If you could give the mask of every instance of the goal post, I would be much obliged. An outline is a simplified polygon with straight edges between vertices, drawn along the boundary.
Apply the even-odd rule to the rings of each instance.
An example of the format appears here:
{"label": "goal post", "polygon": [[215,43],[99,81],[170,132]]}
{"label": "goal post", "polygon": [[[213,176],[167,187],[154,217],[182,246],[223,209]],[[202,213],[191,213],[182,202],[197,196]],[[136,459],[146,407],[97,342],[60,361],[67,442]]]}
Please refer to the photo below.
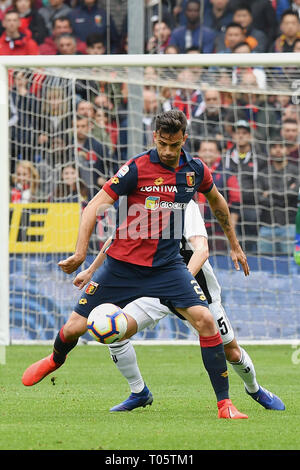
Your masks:
{"label": "goal post", "polygon": [[[212,78],[208,84],[199,84],[200,93],[213,87],[214,79],[224,67],[232,73],[233,68],[258,68],[274,72],[272,79],[261,92],[267,96],[276,93],[293,97],[298,111],[298,95],[300,87],[297,71],[292,86],[285,86],[287,74],[278,75],[276,70],[280,68],[284,70],[300,66],[300,53],[270,53],[260,54],[186,54],[75,56],[15,56],[0,57],[1,158],[0,163],[1,219],[0,229],[1,279],[0,345],[4,350],[2,362],[5,361],[5,346],[11,343],[52,339],[68,314],[77,294],[71,285],[72,281],[55,268],[60,257],[72,251],[70,247],[74,246],[80,208],[77,201],[54,202],[45,196],[43,200],[12,206],[10,213],[10,154],[9,111],[10,71],[27,70],[31,85],[51,90],[55,89],[63,103],[59,120],[65,116],[65,109],[69,109],[64,130],[66,135],[72,134],[77,122],[77,103],[76,86],[80,81],[88,100],[95,95],[94,85],[85,83],[93,80],[109,84],[115,99],[119,103],[123,95],[122,85],[128,85],[128,109],[143,109],[137,103],[142,97],[141,89],[146,85],[160,91],[167,87],[189,89],[193,85],[184,78],[179,78],[174,71],[195,68],[207,69]],[[300,295],[299,273],[290,255],[284,261],[285,269],[281,269],[281,258],[274,252],[265,257],[257,256],[253,262],[255,268],[254,281],[250,284],[243,280],[241,273],[235,273],[228,253],[211,257],[223,292],[226,310],[242,341],[296,341],[300,334],[300,318],[298,310]],[[55,234],[47,233],[47,245],[41,243],[38,248],[15,243],[10,254],[9,226],[14,222],[21,224],[30,217],[32,221],[31,232],[33,237],[39,237],[38,226],[46,227],[47,223],[57,224],[59,214],[63,214],[72,230],[65,232],[62,223]],[[157,332],[138,335],[136,339],[190,340],[191,336],[180,324],[179,320],[173,318]],[[118,139],[111,144],[115,149],[114,157],[103,155],[103,171],[105,177],[113,176],[113,170],[124,162],[122,147]],[[127,146],[139,140],[143,132],[143,115],[126,126]],[[36,130],[33,126],[27,134],[27,143],[13,142],[24,148],[26,156],[41,152],[41,144],[36,142]],[[65,164],[73,157],[78,171],[81,167],[76,134],[73,141],[64,142],[60,150],[66,151]],[[238,83],[222,84],[222,92],[234,93],[243,90]],[[59,172],[56,163],[51,174],[54,180],[50,182],[48,172],[42,181],[52,188]],[[148,67],[161,72],[156,78],[145,77]],[[38,107],[27,111],[28,115],[37,115],[44,123]],[[47,77],[43,86],[35,80],[41,74]],[[243,297],[243,317],[239,318],[241,294]],[[97,242],[102,241],[104,236],[98,233],[93,235]],[[38,96],[35,106],[41,106],[44,97]],[[288,291],[289,300],[283,308],[282,302]],[[96,254],[95,243],[87,263]],[[237,115],[238,105],[233,102],[233,115]],[[41,153],[37,165],[41,169],[43,157]],[[247,93],[258,93],[258,88],[250,88]],[[96,182],[88,181],[94,191]],[[261,320],[257,314],[258,309],[262,311]],[[262,267],[263,263],[269,267],[266,272]],[[63,284],[65,293],[58,292]],[[267,120],[263,130],[269,130]],[[288,320],[280,309],[285,309]],[[42,292],[45,287],[47,291],[47,297]],[[281,281],[284,290],[281,295]],[[28,131],[24,126],[20,131]],[[24,219],[20,209],[24,209]],[[76,186],[79,193],[79,180]],[[271,140],[268,134],[267,143]],[[55,153],[51,148],[53,158]]]}

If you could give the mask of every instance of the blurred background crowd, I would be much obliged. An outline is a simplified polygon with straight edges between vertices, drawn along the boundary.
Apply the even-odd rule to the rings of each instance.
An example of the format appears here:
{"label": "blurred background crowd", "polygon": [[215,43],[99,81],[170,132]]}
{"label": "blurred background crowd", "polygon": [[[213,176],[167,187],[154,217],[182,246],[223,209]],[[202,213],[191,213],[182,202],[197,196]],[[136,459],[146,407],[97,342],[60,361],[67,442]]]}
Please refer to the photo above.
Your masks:
{"label": "blurred background crowd", "polygon": [[[179,107],[186,115],[189,123],[186,150],[203,160],[210,168],[216,185],[228,200],[234,224],[246,252],[267,255],[291,255],[293,250],[300,178],[299,133],[300,109],[295,90],[299,88],[297,66],[285,68],[237,67],[231,68],[193,67],[159,70],[148,66],[143,71],[141,128],[142,134],[142,151],[151,148],[154,118],[158,112]],[[46,71],[23,69],[11,70],[9,80],[11,202],[81,202],[83,209],[88,201],[131,155],[129,143],[128,80],[106,80],[96,73],[72,79]],[[201,0],[145,1],[144,54],[225,54],[232,53],[253,54],[267,52],[300,52],[300,0]],[[101,66],[101,54],[128,54],[128,2],[121,0],[0,0],[0,55],[96,55],[95,65]],[[212,252],[223,252],[227,250],[222,232],[203,199],[199,197],[206,223]],[[94,235],[92,249],[99,247],[107,235],[106,222],[100,219]]]}

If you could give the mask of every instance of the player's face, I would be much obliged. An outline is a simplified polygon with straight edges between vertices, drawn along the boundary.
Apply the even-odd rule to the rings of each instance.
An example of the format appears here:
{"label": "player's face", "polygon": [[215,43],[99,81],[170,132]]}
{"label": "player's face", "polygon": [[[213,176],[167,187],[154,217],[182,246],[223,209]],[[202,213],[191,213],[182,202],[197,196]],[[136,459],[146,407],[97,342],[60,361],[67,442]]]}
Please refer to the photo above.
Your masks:
{"label": "player's face", "polygon": [[186,141],[187,137],[187,134],[183,134],[181,130],[173,134],[165,134],[160,131],[153,133],[154,139],[159,157],[162,163],[175,169],[178,165],[182,147]]}

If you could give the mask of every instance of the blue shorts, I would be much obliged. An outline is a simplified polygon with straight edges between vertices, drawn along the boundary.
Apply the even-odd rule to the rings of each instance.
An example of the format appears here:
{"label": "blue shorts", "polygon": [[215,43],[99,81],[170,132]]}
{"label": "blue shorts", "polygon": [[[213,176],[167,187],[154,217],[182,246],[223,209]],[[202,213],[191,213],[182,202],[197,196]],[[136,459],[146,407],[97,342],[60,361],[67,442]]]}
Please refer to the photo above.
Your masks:
{"label": "blue shorts", "polygon": [[108,256],[103,265],[98,269],[76,305],[74,311],[87,318],[92,309],[101,304],[106,303],[112,303],[122,308],[130,302],[141,297],[151,297],[158,298],[163,302],[171,303],[174,307],[185,308],[198,305],[208,307],[208,304],[203,292],[196,281],[187,268],[183,260],[175,260],[174,263],[161,267],[154,268],[150,267],[139,266],[117,260]]}

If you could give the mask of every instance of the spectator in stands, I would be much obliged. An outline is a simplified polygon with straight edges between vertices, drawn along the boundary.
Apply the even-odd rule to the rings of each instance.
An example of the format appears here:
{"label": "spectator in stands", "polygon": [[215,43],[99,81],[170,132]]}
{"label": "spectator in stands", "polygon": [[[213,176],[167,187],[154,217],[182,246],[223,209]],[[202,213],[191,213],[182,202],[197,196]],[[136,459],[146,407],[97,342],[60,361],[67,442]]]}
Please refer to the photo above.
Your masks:
{"label": "spectator in stands", "polygon": [[[214,183],[226,200],[230,209],[232,223],[235,228],[239,218],[240,206],[240,190],[237,175],[229,173],[224,167],[220,150],[220,143],[213,137],[208,135],[201,140],[199,149],[197,154],[200,158],[209,168],[213,178]],[[227,246],[226,239],[221,228],[212,214],[208,205],[205,197],[199,193],[199,203],[204,205],[204,218],[207,231],[210,250],[215,251],[227,251]]]}
{"label": "spectator in stands", "polygon": [[153,23],[153,35],[148,40],[146,48],[146,52],[152,54],[164,53],[166,48],[169,44],[171,35],[171,30],[168,24],[164,21],[157,21]]}
{"label": "spectator in stands", "polygon": [[108,18],[106,10],[98,7],[96,1],[97,0],[82,0],[84,1],[72,10],[69,15],[74,33],[77,38],[85,42],[88,35],[92,33],[99,33],[104,36],[109,32],[109,43],[107,43],[107,53],[116,53],[119,49],[119,35],[112,17]]}
{"label": "spectator in stands", "polygon": [[263,151],[265,143],[278,132],[278,124],[276,110],[274,106],[270,103],[268,103],[267,97],[262,93],[258,86],[257,79],[253,70],[248,69],[241,75],[241,89],[249,89],[249,92],[233,93],[233,102],[232,106],[229,106],[225,117],[225,122],[233,124],[237,119],[246,121],[250,124],[254,136],[257,142]]}
{"label": "spectator in stands", "polygon": [[120,115],[117,120],[116,113],[127,113],[128,86],[125,82],[121,84],[120,90],[118,93],[118,98],[116,106],[117,108],[119,104],[119,108],[117,112],[115,110],[115,105],[113,99],[110,95],[109,90],[102,90],[94,99],[94,103],[96,110],[99,108],[105,112],[107,117],[106,131],[109,135],[114,148],[117,144],[119,132],[118,126],[119,120],[123,118]]}
{"label": "spectator in stands", "polygon": [[79,177],[78,170],[74,162],[69,162],[63,166],[59,180],[58,184],[56,186],[55,191],[51,199],[54,202],[58,202],[71,203],[80,202],[83,207],[88,203],[89,193],[87,186],[84,183]]}
{"label": "spectator in stands", "polygon": [[295,40],[293,48],[293,52],[300,52],[300,38],[299,38]]}
{"label": "spectator in stands", "polygon": [[34,0],[13,0],[13,8],[19,13],[20,17],[20,31],[30,30],[32,35],[32,39],[36,41],[37,44],[41,44],[47,36],[47,29],[43,18],[35,7],[34,4]]}
{"label": "spectator in stands", "polygon": [[212,136],[223,145],[223,142],[225,138],[224,122],[225,114],[221,102],[221,96],[219,91],[215,89],[207,89],[203,95],[204,103],[203,112],[198,116],[194,116],[191,123],[191,136],[190,136],[192,151],[197,153],[201,141],[209,136]]}
{"label": "spectator in stands", "polygon": [[[153,144],[153,137],[152,133],[154,129],[154,122],[155,116],[158,112],[159,108],[159,104],[158,99],[156,93],[153,89],[144,89],[143,92],[143,103],[144,101],[142,122],[143,126],[143,146],[144,150],[149,149]],[[119,146],[121,160],[127,160],[128,129],[129,123],[127,110],[123,109],[121,115],[119,112],[119,138],[118,142]]]}
{"label": "spectator in stands", "polygon": [[179,54],[180,52],[180,50],[178,46],[174,45],[169,45],[165,48],[164,53],[167,54]]}
{"label": "spectator in stands", "polygon": [[290,103],[283,109],[282,114],[282,123],[289,119],[293,119],[292,120],[297,122],[299,127],[300,123],[300,111],[298,106],[299,105]]}
{"label": "spectator in stands", "polygon": [[286,149],[287,159],[292,163],[297,166],[299,173],[300,171],[300,159],[299,140],[300,136],[299,131],[299,122],[295,119],[287,118],[282,122],[281,133],[281,137],[284,142]]}
{"label": "spectator in stands", "polygon": [[[175,0],[175,5],[172,5],[173,10],[172,11],[175,18],[177,24],[181,26],[185,26],[187,23],[187,19],[185,13],[185,9],[188,2],[188,0]],[[201,15],[209,6],[209,4],[210,0],[202,0],[201,3]]]}
{"label": "spectator in stands", "polygon": [[234,20],[232,20],[233,16],[232,11],[230,7],[230,0],[209,0],[208,4],[204,11],[204,19],[203,23],[208,27],[219,33],[220,32],[225,32],[226,26]]}
{"label": "spectator in stands", "polygon": [[241,194],[241,202],[240,219],[237,225],[237,232],[240,236],[246,252],[255,252],[258,232],[258,219],[259,221],[258,206],[257,179],[259,172],[265,164],[264,158],[257,154],[253,145],[250,124],[244,120],[240,120],[235,123],[233,135],[233,142],[234,146],[226,152],[224,160],[225,169],[238,178]]}
{"label": "spectator in stands", "polygon": [[276,39],[271,48],[271,52],[293,52],[294,46],[295,41],[300,38],[300,20],[298,14],[295,10],[290,9],[285,11],[282,15],[280,23],[280,27],[281,35]]}
{"label": "spectator in stands", "polygon": [[[261,89],[265,89],[267,84],[267,79],[265,71],[262,67],[241,67],[237,66],[233,68],[232,75],[232,82],[234,85],[239,84],[243,81],[244,72],[249,73],[251,70],[256,79],[257,86]],[[245,41],[238,44],[232,48],[232,53],[245,54],[252,53],[251,47],[250,47],[249,43]]]}
{"label": "spectator in stands", "polygon": [[97,108],[95,111],[95,107],[92,102],[84,100],[80,100],[77,105],[77,115],[88,117],[89,121],[90,133],[96,140],[109,149],[110,154],[112,154],[113,148],[110,136],[106,130],[107,121],[107,117],[105,117],[104,108]]}
{"label": "spectator in stands", "polygon": [[30,73],[22,70],[16,70],[13,75],[13,85],[9,94],[9,112],[10,117],[9,121],[10,139],[10,157],[11,173],[14,173],[15,169],[15,161],[18,159],[27,159],[31,156],[32,134],[32,120],[37,108],[37,103],[35,95],[31,94],[29,81]]}
{"label": "spectator in stands", "polygon": [[187,25],[176,28],[172,31],[169,45],[176,45],[179,49],[181,53],[185,53],[190,47],[194,46],[200,49],[202,53],[212,53],[214,48],[214,43],[216,35],[215,31],[202,25],[200,21],[200,3],[196,0],[189,0],[186,5],[185,9],[185,13],[187,20]]}
{"label": "spectator in stands", "polygon": [[[275,39],[278,32],[278,24],[275,11],[270,0],[247,0],[247,4],[251,7],[253,18],[253,27],[258,30],[263,31],[269,40],[268,48]],[[231,0],[231,6],[233,10],[242,0]]]}
{"label": "spectator in stands", "polygon": [[18,163],[16,167],[16,171],[14,175],[13,173],[12,180],[11,196],[10,201],[13,203],[28,203],[33,201],[37,202],[37,195],[39,184],[39,174],[36,168],[31,161],[23,160]]}
{"label": "spectator in stands", "polygon": [[[89,119],[86,117],[77,115],[76,122],[76,138],[78,161],[79,173],[80,177],[89,189],[89,194],[91,198],[94,196],[105,183],[109,177],[113,176],[113,172],[110,171],[108,158],[110,157],[108,149],[91,136]],[[74,137],[74,146],[75,144],[75,135]]]}
{"label": "spectator in stands", "polygon": [[259,197],[259,203],[261,208],[258,247],[259,253],[272,255],[281,254],[286,254],[291,255],[294,249],[295,223],[295,219],[297,211],[297,199],[299,184],[299,174],[295,173],[295,168],[293,164],[289,163],[286,155],[284,143],[278,139],[270,143],[269,150],[269,158],[268,165],[263,174],[259,175],[257,182],[257,186]]}
{"label": "spectator in stands", "polygon": [[246,36],[243,29],[241,25],[237,23],[231,22],[226,27],[225,34],[222,33],[217,36],[215,43],[215,53],[232,53],[233,49],[236,45],[246,41]]}
{"label": "spectator in stands", "polygon": [[106,54],[106,42],[104,38],[101,34],[97,33],[92,33],[87,36],[86,41],[86,51],[88,55],[102,55]]}
{"label": "spectator in stands", "polygon": [[69,5],[62,0],[48,0],[47,4],[39,9],[39,13],[43,18],[46,25],[48,31],[47,36],[51,36],[53,33],[53,29],[54,21],[58,18],[64,17],[68,17],[72,9]]}
{"label": "spectator in stands", "polygon": [[3,22],[4,31],[0,38],[0,55],[38,55],[39,51],[37,43],[33,40],[31,36],[31,32],[27,29],[22,32],[20,30],[21,23],[19,13],[14,10],[8,10],[5,14]]}
{"label": "spectator in stands", "polygon": [[268,39],[264,32],[255,28],[253,25],[253,17],[251,7],[248,3],[244,2],[239,4],[234,10],[233,15],[233,21],[239,24],[243,27],[246,38],[246,41],[252,49],[250,50],[258,53],[267,52],[268,46]]}
{"label": "spectator in stands", "polygon": [[[73,34],[73,32],[70,19],[66,17],[61,17],[54,19],[53,24],[52,35],[47,37],[44,41],[39,47],[39,53],[42,55],[56,55],[58,51],[57,46],[57,38],[66,33]],[[86,43],[76,38],[76,50],[84,55],[86,52]]]}
{"label": "spectator in stands", "polygon": [[75,36],[69,33],[64,33],[58,37],[56,41],[57,47],[57,55],[77,55],[82,53],[78,51],[77,50],[77,44]]}
{"label": "spectator in stands", "polygon": [[300,0],[293,0],[295,1],[291,1],[291,8],[297,12],[300,19]]}
{"label": "spectator in stands", "polygon": [[4,18],[6,11],[8,11],[12,6],[12,0],[0,0],[0,21],[2,22]]}
{"label": "spectator in stands", "polygon": [[[70,83],[66,80],[60,79],[56,79],[52,87],[49,80],[41,96],[41,100],[39,100],[37,109],[33,117],[33,134],[32,138],[34,157],[35,161],[44,161],[49,160],[49,165],[54,168],[57,164],[61,164],[70,160],[70,153],[72,125],[72,107],[71,90],[69,89]],[[53,152],[54,141],[62,138],[64,145],[59,152]],[[63,161],[59,160],[57,162],[56,157],[63,158]]]}
{"label": "spectator in stands", "polygon": [[104,145],[108,148],[112,155],[114,148],[112,140],[110,135],[108,131],[110,127],[109,124],[109,117],[107,112],[102,108],[97,108],[94,115],[94,122],[92,132],[93,137]]}
{"label": "spectator in stands", "polygon": [[280,19],[283,12],[291,7],[291,5],[290,0],[276,0],[274,1],[272,0],[272,5],[276,13],[276,17],[278,22],[280,22]]}

